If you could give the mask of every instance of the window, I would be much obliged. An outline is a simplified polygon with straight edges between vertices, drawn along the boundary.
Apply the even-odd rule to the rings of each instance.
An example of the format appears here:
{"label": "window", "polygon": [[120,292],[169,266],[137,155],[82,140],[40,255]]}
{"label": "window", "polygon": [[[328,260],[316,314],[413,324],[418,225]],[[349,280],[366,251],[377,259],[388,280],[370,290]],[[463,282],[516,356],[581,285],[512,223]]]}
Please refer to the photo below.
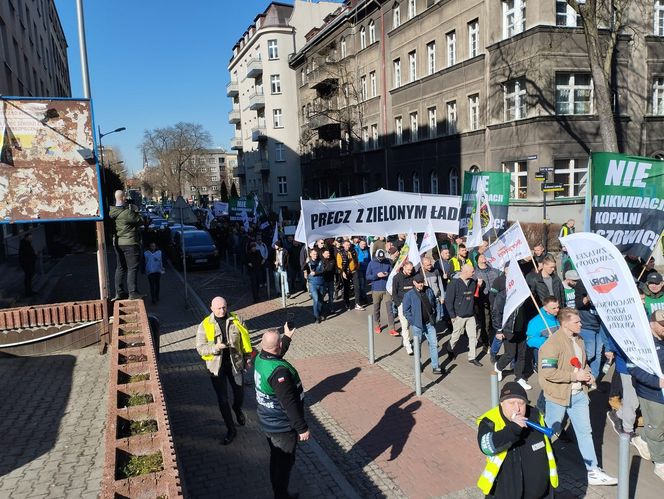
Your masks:
{"label": "window", "polygon": [[401,86],[401,70],[400,59],[397,59],[393,61],[393,71],[394,87],[397,88]]}
{"label": "window", "polygon": [[448,67],[456,64],[456,34],[454,30],[446,35],[447,45],[447,65]]}
{"label": "window", "polygon": [[437,136],[437,124],[436,107],[428,108],[428,124],[429,138],[433,138]]}
{"label": "window", "polygon": [[275,161],[280,162],[286,161],[285,160],[285,146],[284,144],[280,142],[276,142],[275,145]]}
{"label": "window", "polygon": [[281,94],[280,75],[276,74],[278,75],[271,75],[270,78],[271,93],[274,94]]}
{"label": "window", "polygon": [[476,57],[479,53],[479,23],[477,19],[468,23],[469,51],[469,58]]}
{"label": "window", "polygon": [[400,12],[400,5],[396,3],[395,4],[392,9],[392,25],[393,29],[399,27],[401,23]]}
{"label": "window", "polygon": [[369,22],[369,44],[372,44],[376,42],[376,33],[375,24],[373,20]]}
{"label": "window", "polygon": [[278,44],[276,39],[271,39],[273,40],[268,40],[267,44],[268,50],[268,58],[269,60],[273,60],[278,59]]}
{"label": "window", "polygon": [[417,76],[417,62],[416,51],[415,51],[408,53],[409,61],[409,81],[412,82],[416,80]]}
{"label": "window", "polygon": [[554,197],[576,197],[585,196],[586,192],[586,186],[588,177],[588,168],[587,159],[567,159],[563,160],[554,160],[554,182],[563,184],[565,191],[554,192]]}
{"label": "window", "polygon": [[664,36],[664,0],[655,0],[654,9],[654,35],[659,36]]}
{"label": "window", "polygon": [[366,43],[366,29],[363,25],[360,30],[360,45],[361,49],[362,49],[366,48],[367,44]]}
{"label": "window", "polygon": [[363,127],[362,130],[362,142],[363,150],[368,150],[369,148],[369,131],[368,127]]}
{"label": "window", "polygon": [[504,109],[505,121],[510,121],[518,119],[522,119],[526,117],[526,97],[525,80],[522,78],[505,83],[503,87],[504,91]]}
{"label": "window", "polygon": [[448,176],[449,190],[449,195],[459,195],[459,176],[457,170],[453,168],[449,172]]}
{"label": "window", "polygon": [[417,15],[416,6],[416,0],[408,0],[408,18],[411,19]]}
{"label": "window", "polygon": [[287,189],[287,177],[285,176],[279,176],[277,177],[278,189],[278,194],[281,195],[286,195],[288,194]]}
{"label": "window", "polygon": [[516,161],[512,162],[502,163],[502,171],[511,173],[510,190],[510,199],[527,199],[527,161]]}
{"label": "window", "polygon": [[475,94],[468,97],[469,107],[469,120],[470,130],[475,130],[479,129],[480,125],[479,94]]}
{"label": "window", "polygon": [[213,176],[209,179],[213,182],[217,181],[220,179],[216,176]]}
{"label": "window", "polygon": [[300,82],[301,86],[306,84],[307,82],[307,77],[306,73],[304,69],[303,69],[301,70],[300,71]]}
{"label": "window", "polygon": [[435,40],[427,44],[427,74],[429,75],[433,74],[436,70],[436,49]]}
{"label": "window", "polygon": [[377,148],[379,139],[378,132],[377,124],[373,124],[372,126],[371,124],[371,147],[373,148]]}
{"label": "window", "polygon": [[376,97],[377,95],[377,86],[376,73],[377,72],[373,71],[369,74],[371,94],[370,92],[371,97]]}
{"label": "window", "polygon": [[524,31],[525,29],[526,11],[526,0],[503,0],[502,5],[503,9],[503,38],[508,38]]}
{"label": "window", "polygon": [[421,192],[420,191],[420,181],[419,174],[415,172],[415,173],[412,174],[412,192],[417,193]]}
{"label": "window", "polygon": [[395,118],[394,132],[395,134],[395,144],[398,144],[396,145],[402,144],[403,140],[403,131],[402,116],[401,118],[400,116]]}
{"label": "window", "polygon": [[213,186],[211,186],[211,191],[218,191],[219,189],[219,187],[215,185]]}
{"label": "window", "polygon": [[341,57],[342,59],[346,57],[347,57],[347,43],[345,37],[343,38],[341,38],[340,47],[341,45]]}
{"label": "window", "polygon": [[439,194],[439,187],[438,176],[437,172],[433,171],[432,171],[430,175],[430,190],[431,194]]}
{"label": "window", "polygon": [[398,174],[397,179],[397,190],[400,192],[404,192],[405,190],[405,183],[402,174]]}
{"label": "window", "polygon": [[563,115],[588,115],[593,113],[593,95],[592,80],[590,74],[570,73],[558,73],[556,76],[556,114]]}
{"label": "window", "polygon": [[653,115],[664,116],[664,77],[660,77],[655,79],[653,85],[653,104],[652,113]]}
{"label": "window", "polygon": [[457,110],[456,101],[452,101],[447,103],[447,134],[449,135],[457,133]]}
{"label": "window", "polygon": [[418,113],[416,112],[412,112],[414,113],[410,113],[410,141],[414,141],[418,140]]}
{"label": "window", "polygon": [[193,192],[196,192],[197,191],[197,187],[195,186],[191,186],[190,190]]}
{"label": "window", "polygon": [[573,8],[568,4],[567,0],[556,0],[556,25],[559,26],[572,27],[576,27],[580,25],[580,19],[577,15]]}
{"label": "window", "polygon": [[368,95],[367,88],[367,80],[366,75],[362,75],[360,79],[361,89],[361,97],[362,101],[367,100]]}
{"label": "window", "polygon": [[281,109],[274,109],[273,112],[273,120],[274,128],[282,128],[283,126],[283,114]]}

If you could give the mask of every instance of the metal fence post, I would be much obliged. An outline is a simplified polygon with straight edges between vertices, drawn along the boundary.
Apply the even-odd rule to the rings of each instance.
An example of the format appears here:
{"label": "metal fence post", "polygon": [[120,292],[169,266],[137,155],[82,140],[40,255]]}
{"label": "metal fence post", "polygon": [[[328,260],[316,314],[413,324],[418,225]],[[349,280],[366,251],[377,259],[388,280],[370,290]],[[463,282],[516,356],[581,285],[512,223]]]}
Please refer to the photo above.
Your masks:
{"label": "metal fence post", "polygon": [[497,373],[492,373],[490,376],[490,381],[491,401],[492,407],[496,407],[499,402],[499,385]]}
{"label": "metal fence post", "polygon": [[421,396],[422,391],[421,384],[421,344],[420,337],[414,336],[413,339],[414,361],[415,387],[417,396]]}
{"label": "metal fence post", "polygon": [[375,360],[374,343],[373,322],[373,318],[370,313],[368,316],[368,359],[370,364],[374,364]]}
{"label": "metal fence post", "polygon": [[282,272],[279,272],[279,276],[281,288],[281,290],[282,308],[286,309],[286,299],[285,284],[285,280],[284,276]]}
{"label": "metal fence post", "polygon": [[618,491],[617,495],[618,499],[628,499],[629,493],[629,474],[630,436],[622,432],[619,439],[619,452],[618,475]]}
{"label": "metal fence post", "polygon": [[269,268],[267,268],[265,269],[266,273],[266,284],[267,298],[270,299],[271,290],[270,281],[270,273]]}

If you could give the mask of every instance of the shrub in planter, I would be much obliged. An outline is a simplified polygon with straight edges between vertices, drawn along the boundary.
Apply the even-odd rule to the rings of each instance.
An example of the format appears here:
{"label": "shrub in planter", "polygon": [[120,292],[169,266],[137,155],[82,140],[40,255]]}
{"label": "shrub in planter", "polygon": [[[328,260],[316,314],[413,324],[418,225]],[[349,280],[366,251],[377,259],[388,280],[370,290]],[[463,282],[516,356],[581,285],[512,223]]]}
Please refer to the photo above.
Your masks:
{"label": "shrub in planter", "polygon": [[140,419],[130,420],[118,417],[117,432],[117,438],[124,438],[147,434],[148,433],[153,433],[158,431],[157,421],[153,419]]}
{"label": "shrub in planter", "polygon": [[160,452],[144,455],[133,455],[123,451],[118,451],[116,463],[116,479],[125,479],[144,475],[161,471],[164,469],[162,456]]}

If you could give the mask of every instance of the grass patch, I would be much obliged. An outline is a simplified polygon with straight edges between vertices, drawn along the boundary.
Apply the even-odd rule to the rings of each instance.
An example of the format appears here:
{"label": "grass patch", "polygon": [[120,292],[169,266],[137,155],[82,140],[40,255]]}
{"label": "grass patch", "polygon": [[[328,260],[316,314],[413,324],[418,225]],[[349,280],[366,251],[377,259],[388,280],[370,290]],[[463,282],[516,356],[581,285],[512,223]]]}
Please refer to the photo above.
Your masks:
{"label": "grass patch", "polygon": [[126,336],[142,334],[140,330],[130,330],[120,329],[119,331],[119,335],[122,336]]}
{"label": "grass patch", "polygon": [[118,475],[120,479],[136,477],[151,473],[162,471],[164,469],[163,464],[163,459],[161,453],[159,452],[153,454],[138,456],[130,456],[125,462],[120,464]]}
{"label": "grass patch", "polygon": [[131,407],[135,406],[148,404],[153,402],[153,396],[150,394],[134,394],[127,398],[127,407]]}
{"label": "grass patch", "polygon": [[120,371],[118,373],[118,384],[126,384],[139,382],[146,381],[150,379],[150,374],[148,373],[130,374]]}
{"label": "grass patch", "polygon": [[120,423],[118,425],[118,438],[123,438],[157,432],[158,428],[157,421],[153,419],[135,420],[127,420],[123,418],[119,418]]}
{"label": "grass patch", "polygon": [[143,354],[137,354],[123,355],[121,354],[119,358],[119,363],[122,364],[126,364],[139,362],[143,362],[147,360],[147,355]]}

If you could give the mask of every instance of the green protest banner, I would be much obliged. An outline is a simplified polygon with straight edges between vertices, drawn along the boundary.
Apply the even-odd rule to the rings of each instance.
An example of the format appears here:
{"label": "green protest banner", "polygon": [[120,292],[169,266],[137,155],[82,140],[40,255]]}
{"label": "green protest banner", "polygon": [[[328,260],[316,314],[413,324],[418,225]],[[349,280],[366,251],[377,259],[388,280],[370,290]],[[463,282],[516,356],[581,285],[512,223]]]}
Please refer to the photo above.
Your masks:
{"label": "green protest banner", "polygon": [[592,153],[591,189],[590,194],[591,204],[590,231],[599,234],[613,243],[621,253],[647,260],[652,253],[664,228],[664,161],[658,161],[651,158],[632,156],[614,153]]}
{"label": "green protest banner", "polygon": [[[460,222],[460,235],[467,235],[468,225],[470,219],[476,202],[476,195],[479,183],[482,183],[486,192],[488,195],[489,205],[495,221],[494,226],[497,236],[506,230],[509,204],[510,184],[510,173],[496,172],[464,172],[463,191],[459,222]],[[495,234],[492,230],[488,235],[494,238]]]}
{"label": "green protest banner", "polygon": [[253,219],[254,203],[254,196],[243,196],[238,198],[232,198],[229,200],[228,207],[229,217],[231,221],[243,221],[244,219],[243,213],[244,211],[249,219]]}

